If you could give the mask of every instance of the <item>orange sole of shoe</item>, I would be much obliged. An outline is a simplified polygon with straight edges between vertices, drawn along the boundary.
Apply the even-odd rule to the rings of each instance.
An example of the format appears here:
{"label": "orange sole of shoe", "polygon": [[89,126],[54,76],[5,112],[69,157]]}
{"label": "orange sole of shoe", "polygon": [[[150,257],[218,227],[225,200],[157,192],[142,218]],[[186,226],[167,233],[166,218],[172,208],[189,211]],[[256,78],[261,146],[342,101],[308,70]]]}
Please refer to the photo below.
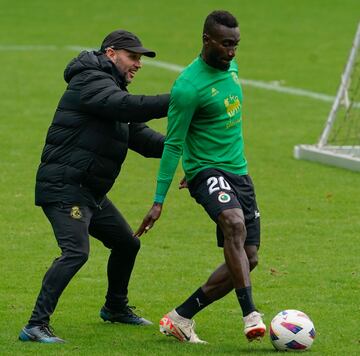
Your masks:
{"label": "orange sole of shoe", "polygon": [[174,326],[169,318],[168,318],[165,317],[160,320],[160,332],[167,336],[172,336],[182,342],[186,340],[185,339],[183,335],[179,332],[175,326]]}
{"label": "orange sole of shoe", "polygon": [[264,329],[255,329],[250,331],[245,335],[250,342],[255,340],[259,341],[264,337],[266,330]]}

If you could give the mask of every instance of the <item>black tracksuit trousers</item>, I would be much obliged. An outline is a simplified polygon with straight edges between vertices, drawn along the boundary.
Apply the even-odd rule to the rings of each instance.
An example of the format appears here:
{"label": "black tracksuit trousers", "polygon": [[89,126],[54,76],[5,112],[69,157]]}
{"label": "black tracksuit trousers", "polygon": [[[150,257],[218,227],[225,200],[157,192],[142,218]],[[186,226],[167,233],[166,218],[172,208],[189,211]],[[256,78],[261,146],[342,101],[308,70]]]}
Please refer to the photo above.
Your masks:
{"label": "black tracksuit trousers", "polygon": [[101,208],[93,208],[86,206],[74,206],[61,203],[44,206],[43,210],[51,224],[58,244],[61,250],[61,256],[56,258],[44,276],[41,289],[28,325],[37,325],[48,324],[51,316],[63,291],[72,278],[88,259],[89,253],[89,234],[102,242],[105,246],[111,250],[107,266],[108,286],[105,305],[115,311],[120,307],[127,303],[128,284],[135,260],[140,247],[140,242],[138,238],[133,237],[131,228],[121,214],[107,197],[102,203]]}

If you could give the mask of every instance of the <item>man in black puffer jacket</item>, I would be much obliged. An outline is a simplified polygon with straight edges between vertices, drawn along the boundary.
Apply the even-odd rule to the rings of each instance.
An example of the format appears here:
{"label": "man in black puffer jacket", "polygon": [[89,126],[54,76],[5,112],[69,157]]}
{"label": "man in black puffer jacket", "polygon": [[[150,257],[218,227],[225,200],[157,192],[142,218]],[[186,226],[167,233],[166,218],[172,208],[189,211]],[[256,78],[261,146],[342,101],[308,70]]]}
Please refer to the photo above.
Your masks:
{"label": "man in black puffer jacket", "polygon": [[105,304],[100,311],[100,316],[105,321],[118,322],[140,325],[149,325],[149,321],[136,315],[128,305],[127,292],[128,284],[140,243],[121,214],[106,196],[118,175],[129,148],[146,157],[160,158],[163,150],[164,136],[152,130],[143,123],[149,120],[166,116],[169,102],[169,94],[153,96],[132,95],[127,92],[127,86],[141,67],[141,56],[154,57],[156,53],[143,47],[139,39],[132,33],[122,30],[116,30],[105,38],[99,51],[83,51],[67,65],[64,76],[68,85],[59,103],[47,135],[36,179],[35,200],[37,205],[41,206],[52,226],[58,244],[62,252],[45,274],[40,292],[30,319],[19,335],[20,340],[53,343],[64,342],[53,334],[49,325],[50,317],[54,311],[61,294],[74,275],[88,259],[89,251],[89,234],[101,241],[111,251],[108,263],[108,287]]}

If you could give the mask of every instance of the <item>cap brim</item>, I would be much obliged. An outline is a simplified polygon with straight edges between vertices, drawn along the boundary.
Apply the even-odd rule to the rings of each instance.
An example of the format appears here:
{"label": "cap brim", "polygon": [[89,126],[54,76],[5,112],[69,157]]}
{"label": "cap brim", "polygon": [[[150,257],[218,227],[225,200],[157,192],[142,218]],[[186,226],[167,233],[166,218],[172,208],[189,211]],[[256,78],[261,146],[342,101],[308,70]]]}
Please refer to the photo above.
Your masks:
{"label": "cap brim", "polygon": [[132,52],[144,55],[145,56],[153,58],[157,55],[156,54],[155,52],[150,50],[143,47],[127,47],[129,48],[124,48],[124,49],[129,51]]}

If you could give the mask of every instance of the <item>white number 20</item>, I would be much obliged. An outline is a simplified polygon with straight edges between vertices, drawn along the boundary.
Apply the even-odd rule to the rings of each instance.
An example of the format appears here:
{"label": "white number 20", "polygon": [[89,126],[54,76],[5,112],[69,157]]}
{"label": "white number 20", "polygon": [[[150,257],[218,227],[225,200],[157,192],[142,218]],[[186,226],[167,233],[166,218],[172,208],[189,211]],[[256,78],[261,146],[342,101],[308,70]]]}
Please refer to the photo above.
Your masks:
{"label": "white number 20", "polygon": [[220,177],[212,177],[208,178],[207,183],[209,191],[209,195],[210,195],[215,192],[221,190],[219,189],[227,190],[231,190],[231,188],[228,182],[225,180],[223,176],[218,176]]}

